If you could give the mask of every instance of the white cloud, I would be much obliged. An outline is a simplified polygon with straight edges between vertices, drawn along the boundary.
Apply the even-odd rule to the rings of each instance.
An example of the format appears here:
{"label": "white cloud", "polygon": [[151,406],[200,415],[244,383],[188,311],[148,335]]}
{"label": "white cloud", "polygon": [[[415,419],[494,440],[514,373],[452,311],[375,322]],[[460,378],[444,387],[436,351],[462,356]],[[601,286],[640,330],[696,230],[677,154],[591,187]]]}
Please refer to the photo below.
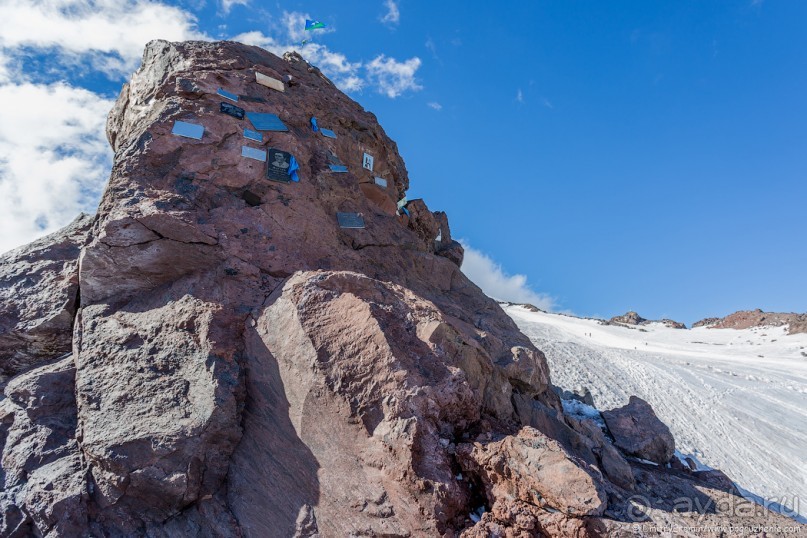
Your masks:
{"label": "white cloud", "polygon": [[[315,35],[304,31],[305,20],[312,18],[307,13],[293,12],[284,12],[275,28],[276,35],[267,35],[259,31],[252,31],[233,36],[233,40],[263,48],[278,55],[291,50],[299,52],[307,61],[321,69],[323,73],[331,79],[337,87],[344,91],[359,91],[369,84],[375,87],[377,91],[393,99],[408,91],[417,91],[423,88],[415,82],[415,75],[421,64],[421,60],[416,57],[400,62],[395,59],[380,55],[370,62],[350,61],[344,54],[330,50],[326,45],[315,42],[301,43]],[[334,30],[331,28],[315,31],[321,33]]]}
{"label": "white cloud", "polygon": [[554,109],[554,107],[552,103],[546,98],[544,98],[546,97],[542,98],[542,102],[545,107],[550,109]]}
{"label": "white cloud", "polygon": [[524,102],[524,98],[523,93],[521,88],[520,87],[517,91],[516,97],[516,101],[520,103],[522,103]]}
{"label": "white cloud", "polygon": [[228,14],[232,8],[236,5],[241,5],[245,6],[249,4],[249,0],[221,0],[221,7],[224,14]]}
{"label": "white cloud", "polygon": [[94,212],[100,192],[108,177],[111,164],[111,152],[104,133],[106,115],[114,102],[89,91],[61,83],[48,85],[24,83],[0,85],[0,102],[12,105],[0,107],[0,230],[0,253],[54,231],[68,223],[81,211]]}
{"label": "white cloud", "polygon": [[441,104],[437,102],[431,102],[427,103],[427,106],[435,110],[439,111],[443,108]]}
{"label": "white cloud", "polygon": [[6,54],[13,54],[23,48],[38,49],[76,58],[81,55],[90,61],[92,66],[112,76],[127,75],[137,67],[146,43],[157,38],[175,41],[208,38],[197,30],[194,15],[179,8],[148,0],[0,0],[0,45]]}
{"label": "white cloud", "polygon": [[381,19],[381,21],[387,24],[395,25],[399,23],[400,19],[400,11],[398,6],[395,0],[385,0],[385,7],[387,8],[387,12]]}
{"label": "white cloud", "polygon": [[382,54],[371,61],[366,67],[370,81],[375,83],[379,92],[385,94],[392,99],[407,91],[416,91],[421,90],[422,86],[418,85],[415,79],[415,74],[421,64],[421,60],[417,56],[401,62]]}
{"label": "white cloud", "polygon": [[483,290],[489,296],[498,300],[520,303],[529,303],[541,309],[549,311],[555,310],[557,305],[555,299],[546,294],[535,292],[527,283],[527,276],[519,274],[510,275],[497,263],[488,256],[462,242],[465,252],[463,263],[461,269],[463,273]]}

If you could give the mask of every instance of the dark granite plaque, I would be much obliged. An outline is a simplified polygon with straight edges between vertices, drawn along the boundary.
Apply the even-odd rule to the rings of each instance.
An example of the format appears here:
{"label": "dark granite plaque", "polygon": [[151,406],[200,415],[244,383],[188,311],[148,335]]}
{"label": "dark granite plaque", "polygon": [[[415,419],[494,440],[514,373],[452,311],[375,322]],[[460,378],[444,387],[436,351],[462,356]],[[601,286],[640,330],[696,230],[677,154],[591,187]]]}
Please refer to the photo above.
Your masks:
{"label": "dark granite plaque", "polygon": [[273,148],[268,148],[267,169],[267,178],[273,181],[284,182],[286,183],[291,182],[291,178],[289,174],[289,167],[290,169],[292,154]]}
{"label": "dark granite plaque", "polygon": [[220,112],[227,114],[238,119],[244,119],[245,115],[245,110],[239,107],[229,103],[221,102],[220,105]]}
{"label": "dark granite plaque", "polygon": [[361,229],[365,228],[365,224],[363,218],[360,214],[356,213],[338,212],[337,214],[337,218],[340,228],[357,229]]}

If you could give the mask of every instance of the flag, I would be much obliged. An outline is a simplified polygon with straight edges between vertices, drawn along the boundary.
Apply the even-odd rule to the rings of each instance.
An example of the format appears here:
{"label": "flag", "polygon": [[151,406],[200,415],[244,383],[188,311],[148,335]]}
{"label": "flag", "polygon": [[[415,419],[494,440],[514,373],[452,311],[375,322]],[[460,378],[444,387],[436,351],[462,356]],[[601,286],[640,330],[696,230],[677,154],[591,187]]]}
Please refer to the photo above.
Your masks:
{"label": "flag", "polygon": [[309,20],[307,19],[305,23],[305,30],[309,30],[325,28],[328,26],[322,22]]}

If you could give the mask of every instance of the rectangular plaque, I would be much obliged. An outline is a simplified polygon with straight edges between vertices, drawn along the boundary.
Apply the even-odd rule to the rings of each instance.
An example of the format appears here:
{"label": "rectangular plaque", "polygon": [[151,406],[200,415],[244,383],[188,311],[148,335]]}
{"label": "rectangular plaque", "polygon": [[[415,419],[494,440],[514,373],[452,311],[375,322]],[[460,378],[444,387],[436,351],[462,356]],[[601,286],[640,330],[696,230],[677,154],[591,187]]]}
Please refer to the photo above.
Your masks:
{"label": "rectangular plaque", "polygon": [[246,114],[256,131],[278,131],[285,132],[289,130],[276,114],[251,112],[247,112]]}
{"label": "rectangular plaque", "polygon": [[229,104],[231,103],[221,102],[220,105],[220,112],[227,114],[238,119],[243,119],[245,116],[245,110],[235,105]]}
{"label": "rectangular plaque", "polygon": [[244,157],[260,161],[265,162],[267,157],[267,153],[265,151],[250,147],[246,146],[242,146],[242,157]]}
{"label": "rectangular plaque", "polygon": [[184,137],[200,140],[202,139],[204,132],[204,127],[201,125],[180,121],[175,121],[172,131],[172,134]]}
{"label": "rectangular plaque", "polygon": [[292,156],[290,153],[272,148],[268,148],[267,171],[267,178],[273,181],[283,182],[286,183],[291,182],[292,179],[289,174]]}
{"label": "rectangular plaque", "polygon": [[283,82],[263,74],[259,72],[256,72],[256,79],[257,83],[275,90],[283,92],[285,91],[285,88]]}
{"label": "rectangular plaque", "polygon": [[373,156],[370,155],[364,152],[363,157],[363,161],[362,166],[366,169],[372,171],[373,169],[374,160]]}
{"label": "rectangular plaque", "polygon": [[335,139],[337,138],[336,134],[331,130],[323,128],[320,128],[320,130],[323,135],[324,136]]}
{"label": "rectangular plaque", "polygon": [[221,88],[217,89],[217,94],[223,97],[232,101],[237,102],[238,100],[238,95],[232,93],[225,90]]}
{"label": "rectangular plaque", "polygon": [[244,129],[244,137],[251,140],[259,142],[263,142],[263,135],[259,132],[248,129]]}
{"label": "rectangular plaque", "polygon": [[337,212],[337,219],[340,227],[350,229],[361,229],[365,228],[364,218],[358,213]]}
{"label": "rectangular plaque", "polygon": [[388,185],[388,183],[386,179],[379,177],[374,177],[374,180],[375,184],[381,187],[386,189]]}
{"label": "rectangular plaque", "polygon": [[344,164],[335,153],[329,152],[327,156],[327,158],[330,164],[339,165],[339,166],[343,166]]}
{"label": "rectangular plaque", "polygon": [[344,173],[348,172],[348,170],[347,166],[341,165],[339,165],[329,164],[329,167],[332,172],[339,173]]}

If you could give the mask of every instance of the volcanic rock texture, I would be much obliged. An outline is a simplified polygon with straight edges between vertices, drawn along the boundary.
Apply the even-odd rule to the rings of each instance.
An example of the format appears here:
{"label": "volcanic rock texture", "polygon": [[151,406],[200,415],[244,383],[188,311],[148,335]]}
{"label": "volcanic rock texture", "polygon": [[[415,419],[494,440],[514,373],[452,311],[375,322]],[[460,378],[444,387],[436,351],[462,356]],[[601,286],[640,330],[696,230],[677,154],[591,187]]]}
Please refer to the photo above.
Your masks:
{"label": "volcanic rock texture", "polygon": [[[0,536],[233,536],[258,537],[606,535],[631,524],[628,496],[637,491],[662,522],[679,518],[659,498],[673,485],[681,492],[710,487],[690,474],[628,461],[594,422],[566,417],[551,387],[545,359],[499,307],[461,273],[462,247],[452,240],[446,214],[431,212],[420,199],[407,204],[409,216],[396,214],[396,205],[409,187],[405,164],[375,118],[339,91],[297,54],[279,58],[261,49],[233,43],[156,43],[147,46],[142,66],[123,90],[109,117],[107,132],[115,153],[113,171],[96,217],[81,217],[65,230],[0,258],[0,364],[6,396],[0,402],[1,455]],[[220,113],[219,87],[241,96],[237,104],[250,112],[278,113],[290,132],[265,132],[263,145],[247,141],[242,134],[249,121]],[[241,157],[241,145],[273,147],[292,153],[300,166],[298,184],[266,180],[265,163]],[[205,126],[201,141],[170,133],[176,119]],[[361,213],[365,229],[341,229],[336,212]],[[255,84],[256,72],[287,82],[285,93]],[[311,130],[311,116],[338,135],[335,141]],[[332,173],[327,165],[335,156],[348,166],[349,173]],[[374,171],[361,168],[363,152],[374,156]],[[712,495],[734,497],[727,486]]]}

